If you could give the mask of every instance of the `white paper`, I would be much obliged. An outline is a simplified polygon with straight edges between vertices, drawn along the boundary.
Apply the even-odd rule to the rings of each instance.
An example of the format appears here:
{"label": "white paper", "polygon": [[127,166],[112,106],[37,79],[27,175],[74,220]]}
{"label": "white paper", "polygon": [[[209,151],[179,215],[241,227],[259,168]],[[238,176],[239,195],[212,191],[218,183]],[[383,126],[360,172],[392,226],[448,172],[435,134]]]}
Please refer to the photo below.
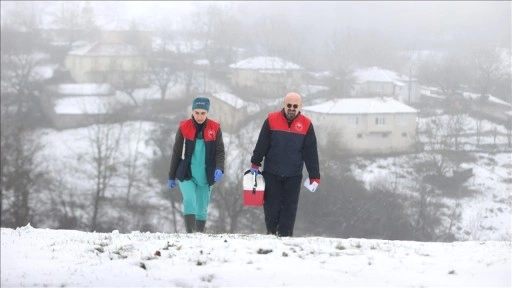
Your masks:
{"label": "white paper", "polygon": [[305,178],[304,187],[306,187],[309,191],[314,192],[315,192],[318,186],[318,183],[316,182],[312,182],[314,183],[310,184],[310,179],[307,178],[306,180]]}

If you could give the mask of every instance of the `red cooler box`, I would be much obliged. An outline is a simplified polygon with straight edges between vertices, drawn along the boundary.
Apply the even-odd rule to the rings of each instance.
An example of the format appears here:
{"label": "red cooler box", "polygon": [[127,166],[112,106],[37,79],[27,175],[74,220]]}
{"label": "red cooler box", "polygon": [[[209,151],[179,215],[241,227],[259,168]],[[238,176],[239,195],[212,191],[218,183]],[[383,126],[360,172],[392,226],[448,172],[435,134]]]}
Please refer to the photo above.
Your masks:
{"label": "red cooler box", "polygon": [[243,206],[262,206],[263,202],[265,187],[265,182],[263,177],[261,173],[255,174],[251,174],[250,170],[245,170],[243,178]]}

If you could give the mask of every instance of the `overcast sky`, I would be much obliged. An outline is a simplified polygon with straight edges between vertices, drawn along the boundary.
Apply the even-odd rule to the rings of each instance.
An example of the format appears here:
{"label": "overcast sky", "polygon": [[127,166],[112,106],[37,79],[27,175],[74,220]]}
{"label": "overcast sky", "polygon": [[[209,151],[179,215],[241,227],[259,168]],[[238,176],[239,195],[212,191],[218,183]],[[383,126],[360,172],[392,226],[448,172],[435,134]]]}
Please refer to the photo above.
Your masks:
{"label": "overcast sky", "polygon": [[[395,41],[400,41],[421,47],[427,38],[457,43],[461,45],[493,45],[510,48],[511,44],[511,1],[102,1],[92,1],[96,15],[103,18],[136,19],[155,23],[162,20],[171,21],[176,18],[192,19],[187,15],[199,7],[212,4],[233,7],[244,21],[255,21],[267,15],[278,15],[304,31],[304,34],[320,37],[327,35],[334,29],[344,29],[348,27],[359,30],[373,30],[385,34]],[[59,1],[44,1],[39,4],[48,8],[52,2],[58,7]],[[5,8],[14,1],[2,1],[2,16],[5,12]]]}
{"label": "overcast sky", "polygon": [[433,37],[465,39],[471,39],[488,43],[495,43],[501,46],[510,47],[511,27],[511,1],[505,1],[330,1],[201,1],[197,2],[185,1],[165,1],[161,2],[147,1],[112,1],[108,2],[94,2],[97,7],[108,7],[106,15],[112,15],[112,9],[118,9],[120,16],[131,16],[141,19],[148,18],[156,14],[165,17],[187,14],[198,7],[214,3],[219,5],[232,6],[248,21],[254,20],[264,15],[279,15],[287,18],[292,23],[302,28],[305,32],[312,31],[319,33],[335,28],[341,28],[352,27],[365,30],[372,29],[392,35],[403,37],[429,38]]}

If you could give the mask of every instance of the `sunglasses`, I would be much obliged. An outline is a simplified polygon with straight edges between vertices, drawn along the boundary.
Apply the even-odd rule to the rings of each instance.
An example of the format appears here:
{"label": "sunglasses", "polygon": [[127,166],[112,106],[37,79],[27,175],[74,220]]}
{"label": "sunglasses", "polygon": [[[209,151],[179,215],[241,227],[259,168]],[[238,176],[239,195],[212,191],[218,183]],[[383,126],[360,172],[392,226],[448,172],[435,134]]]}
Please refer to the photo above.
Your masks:
{"label": "sunglasses", "polygon": [[300,106],[297,104],[292,104],[294,105],[290,104],[285,105],[288,107],[286,108],[292,108],[292,106],[295,110],[296,109]]}

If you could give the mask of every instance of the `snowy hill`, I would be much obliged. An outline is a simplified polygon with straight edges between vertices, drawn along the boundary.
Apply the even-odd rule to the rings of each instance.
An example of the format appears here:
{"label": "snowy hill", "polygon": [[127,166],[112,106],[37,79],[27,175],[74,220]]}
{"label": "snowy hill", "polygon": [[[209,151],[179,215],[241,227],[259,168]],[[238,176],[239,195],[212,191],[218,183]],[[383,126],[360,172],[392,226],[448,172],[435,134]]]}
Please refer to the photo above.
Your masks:
{"label": "snowy hill", "polygon": [[476,241],[445,243],[433,243],[360,239],[343,239],[312,237],[282,238],[266,235],[218,234],[174,234],[133,232],[129,234],[111,233],[91,233],[67,230],[34,229],[29,225],[15,230],[6,228],[1,228],[1,287],[47,286],[54,287],[88,287],[92,286],[115,287],[165,286],[170,287],[281,286],[386,286],[391,287],[406,286],[423,287],[427,286],[494,287],[511,287],[511,241]]}

